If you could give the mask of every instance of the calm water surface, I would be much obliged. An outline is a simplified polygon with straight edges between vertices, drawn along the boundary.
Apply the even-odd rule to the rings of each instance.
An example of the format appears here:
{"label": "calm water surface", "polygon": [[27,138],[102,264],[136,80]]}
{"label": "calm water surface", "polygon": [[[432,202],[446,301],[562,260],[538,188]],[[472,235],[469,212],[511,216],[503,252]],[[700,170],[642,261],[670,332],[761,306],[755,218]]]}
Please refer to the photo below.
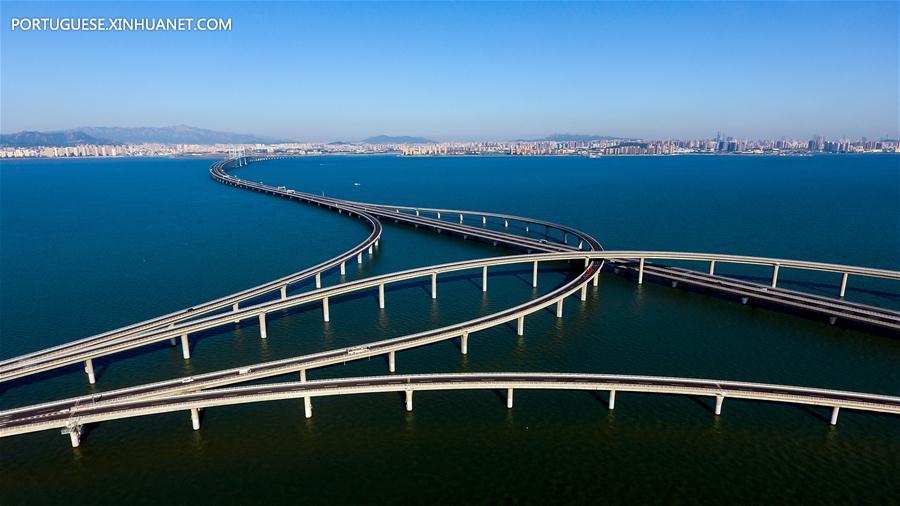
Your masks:
{"label": "calm water surface", "polygon": [[[57,431],[0,439],[0,504],[240,503],[293,502],[323,503],[470,502],[545,503],[602,502],[896,502],[900,494],[900,418],[843,411],[837,428],[827,426],[827,410],[726,400],[721,418],[712,416],[710,400],[621,393],[614,413],[606,409],[605,395],[565,392],[519,391],[512,411],[495,392],[418,392],[413,413],[405,413],[400,395],[386,394],[314,400],[314,418],[305,420],[301,400],[207,409],[201,431],[192,431],[187,412],[95,424],[75,451]],[[369,233],[361,222],[318,209],[221,185],[208,178],[210,160],[130,159],[122,160],[3,161],[0,172],[0,357],[8,357],[96,333],[243,289],[321,261],[355,245]],[[240,177],[361,201],[507,212],[564,223],[595,235],[607,248],[704,251],[795,258],[900,269],[900,158],[889,156],[823,156],[800,158],[695,157],[589,159],[569,158],[414,158],[333,156],[266,162],[238,170]],[[506,325],[471,336],[467,357],[448,341],[398,354],[398,373],[493,371],[562,371],[672,375],[772,382],[900,394],[900,340],[695,293],[605,274],[585,303],[568,298],[563,320],[546,311],[528,318],[523,339]],[[530,287],[530,267],[493,270],[488,294],[479,291],[480,271],[440,283],[438,300],[429,299],[427,284],[388,288],[386,310],[378,311],[376,292],[333,302],[331,323],[323,325],[318,307],[272,318],[265,341],[254,324],[224,329],[195,338],[191,361],[182,360],[179,349],[161,345],[97,361],[98,385],[91,389],[77,366],[0,389],[1,408],[292,356],[411,333],[492,313],[555,288],[572,274],[561,268],[542,270],[539,289]],[[349,264],[347,279],[437,263],[510,253],[504,250],[386,223],[381,248],[363,265]],[[848,299],[900,308],[897,284],[851,278]],[[836,293],[838,276],[782,271],[780,283],[816,293]],[[385,361],[375,359],[313,371],[310,378],[387,374]],[[771,273],[763,268],[730,268],[735,275],[764,279]]]}

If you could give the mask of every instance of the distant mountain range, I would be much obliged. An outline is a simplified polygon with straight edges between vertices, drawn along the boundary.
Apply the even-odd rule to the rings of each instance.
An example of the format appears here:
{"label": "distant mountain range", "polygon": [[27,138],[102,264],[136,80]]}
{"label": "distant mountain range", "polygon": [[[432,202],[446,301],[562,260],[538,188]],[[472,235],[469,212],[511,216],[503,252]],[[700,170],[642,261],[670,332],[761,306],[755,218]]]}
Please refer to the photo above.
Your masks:
{"label": "distant mountain range", "polygon": [[378,135],[364,139],[360,142],[371,144],[434,144],[437,142],[423,137],[405,136],[398,136]]}
{"label": "distant mountain range", "polygon": [[235,144],[280,143],[293,142],[288,140],[245,134],[222,132],[198,128],[185,125],[177,125],[165,127],[135,127],[131,128],[113,127],[81,127],[64,131],[42,132],[26,131],[10,134],[0,135],[0,145],[12,147],[55,146],[70,146],[88,144],[104,145],[153,143],[166,144]]}
{"label": "distant mountain range", "polygon": [[115,145],[119,143],[109,139],[97,138],[86,133],[79,131],[46,132],[30,131],[23,131],[17,133],[0,135],[0,146],[5,147],[25,147],[48,146],[57,146],[61,147],[83,145],[87,144],[102,145]]}

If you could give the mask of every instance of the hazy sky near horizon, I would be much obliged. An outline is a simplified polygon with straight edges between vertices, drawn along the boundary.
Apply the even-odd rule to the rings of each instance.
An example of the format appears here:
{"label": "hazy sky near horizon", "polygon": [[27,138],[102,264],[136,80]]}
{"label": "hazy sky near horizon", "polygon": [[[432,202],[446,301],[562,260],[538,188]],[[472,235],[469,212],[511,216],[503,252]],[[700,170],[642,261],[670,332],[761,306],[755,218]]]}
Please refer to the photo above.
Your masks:
{"label": "hazy sky near horizon", "polygon": [[[718,132],[737,137],[900,137],[900,2],[771,2],[429,3],[69,2],[3,2],[0,57],[0,131],[65,129],[80,126],[160,126],[178,124],[312,141],[357,140],[374,134],[419,135],[441,140],[532,138],[558,132],[651,138],[712,137]],[[73,17],[231,17],[231,32],[12,32],[12,17]]]}

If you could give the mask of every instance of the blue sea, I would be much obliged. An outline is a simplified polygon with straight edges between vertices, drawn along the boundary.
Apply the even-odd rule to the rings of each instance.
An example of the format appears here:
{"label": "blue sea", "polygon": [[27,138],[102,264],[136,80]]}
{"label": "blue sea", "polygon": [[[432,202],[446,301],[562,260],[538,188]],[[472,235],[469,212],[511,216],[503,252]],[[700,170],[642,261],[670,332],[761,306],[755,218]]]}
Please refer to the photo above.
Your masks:
{"label": "blue sea", "polygon": [[[517,391],[514,410],[494,391],[417,393],[414,412],[405,412],[401,396],[391,394],[315,399],[313,419],[304,419],[302,400],[207,409],[201,430],[193,432],[187,412],[100,423],[90,428],[77,450],[57,430],[0,439],[0,504],[49,504],[482,503],[553,504],[592,503],[896,503],[900,493],[900,417],[842,411],[836,428],[827,424],[828,410],[727,399],[721,417],[712,416],[710,399],[620,393],[613,412],[603,399],[583,392]],[[696,156],[603,158],[326,156],[270,161],[236,170],[239,177],[330,196],[368,202],[505,212],[563,223],[594,235],[606,248],[712,252],[802,259],[900,270],[900,157],[886,154],[802,157]],[[6,358],[97,333],[234,292],[310,266],[354,246],[370,233],[362,222],[329,211],[222,185],[209,179],[209,159],[144,158],[0,161],[0,357]],[[466,357],[449,341],[397,354],[397,373],[504,371],[552,371],[669,375],[783,383],[900,395],[900,339],[695,292],[604,273],[586,302],[568,298],[562,320],[548,310],[529,317],[523,338],[507,325],[471,335]],[[538,290],[531,289],[530,266],[492,270],[489,293],[480,292],[480,271],[440,283],[436,301],[425,283],[387,289],[387,308],[379,311],[376,293],[331,302],[331,323],[323,324],[318,308],[271,317],[266,341],[252,324],[199,335],[187,362],[177,348],[160,345],[97,360],[98,384],[91,387],[77,365],[0,388],[0,409],[363,343],[459,322],[519,304],[564,282],[572,273],[562,268],[542,271]],[[348,264],[348,279],[444,262],[508,254],[512,252],[387,222],[378,252],[361,266]],[[900,283],[850,277],[847,299],[900,309]],[[779,285],[834,296],[840,275],[781,270]],[[373,359],[309,372],[310,379],[388,374],[385,361]],[[770,268],[717,266],[717,272],[765,280]],[[324,283],[340,282],[335,272]]]}

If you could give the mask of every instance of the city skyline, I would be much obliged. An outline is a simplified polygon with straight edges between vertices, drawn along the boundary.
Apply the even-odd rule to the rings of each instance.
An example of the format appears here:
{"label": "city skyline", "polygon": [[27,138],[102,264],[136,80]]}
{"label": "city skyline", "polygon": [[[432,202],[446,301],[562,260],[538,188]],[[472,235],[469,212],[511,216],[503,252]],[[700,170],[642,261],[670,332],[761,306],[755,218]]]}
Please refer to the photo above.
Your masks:
{"label": "city skyline", "polygon": [[[64,4],[4,2],[2,37],[2,132],[55,131],[86,125],[145,126],[187,123],[213,129],[316,142],[353,141],[377,134],[422,136],[441,141],[536,139],[558,131],[645,139],[710,138],[717,130],[737,138],[898,138],[899,133],[897,3],[683,3],[646,5],[614,3],[570,4],[272,4],[264,16],[247,4],[116,4],[71,2]],[[114,33],[28,32],[10,30],[12,17],[49,16],[205,16],[232,18],[232,31],[211,33],[118,32]]]}

